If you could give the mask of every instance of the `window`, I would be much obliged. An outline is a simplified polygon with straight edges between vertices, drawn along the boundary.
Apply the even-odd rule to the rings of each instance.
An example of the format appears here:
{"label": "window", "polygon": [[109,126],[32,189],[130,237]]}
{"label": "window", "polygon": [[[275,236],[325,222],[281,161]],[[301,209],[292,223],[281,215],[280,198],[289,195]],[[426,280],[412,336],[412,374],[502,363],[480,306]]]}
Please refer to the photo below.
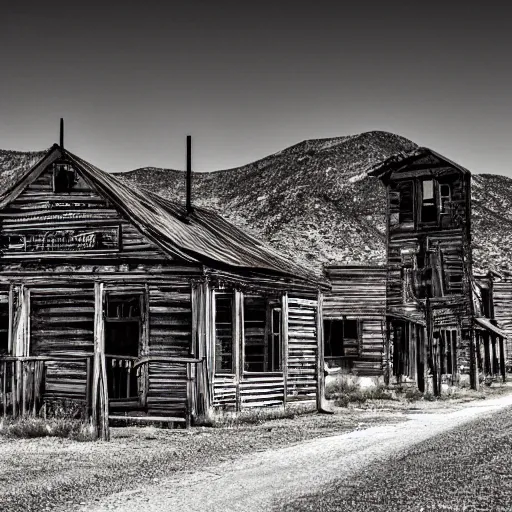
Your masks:
{"label": "window", "polygon": [[8,298],[5,294],[4,296],[0,297],[1,302],[0,303],[0,356],[9,354],[8,353],[9,323],[9,307]]}
{"label": "window", "polygon": [[430,179],[422,181],[422,197],[421,218],[421,222],[426,223],[432,223],[437,221],[437,215],[434,192],[434,184],[433,180]]}
{"label": "window", "polygon": [[132,295],[126,295],[108,294],[107,297],[105,325],[105,351],[107,354],[124,356],[138,356],[139,352],[140,329],[141,315],[141,301],[142,297],[140,294]]}
{"label": "window", "polygon": [[272,306],[265,297],[257,296],[244,296],[244,371],[251,372],[266,372],[279,371],[281,368],[281,352],[282,348],[281,329],[281,308]]}
{"label": "window", "polygon": [[440,184],[439,188],[440,208],[440,214],[450,214],[451,193],[451,189],[449,184]]}
{"label": "window", "polygon": [[71,191],[78,180],[78,177],[75,170],[70,164],[60,163],[55,163],[53,171],[53,175],[54,193],[63,193]]}
{"label": "window", "polygon": [[118,400],[133,399],[139,396],[137,372],[133,367],[133,358],[139,357],[139,347],[141,327],[141,314],[142,294],[107,294],[106,301],[105,332],[105,347],[107,370],[107,383],[110,398]]}
{"label": "window", "polygon": [[215,298],[215,371],[221,373],[221,372],[234,373],[233,347],[233,297],[231,293],[216,293]]}
{"label": "window", "polygon": [[282,362],[282,310],[279,308],[271,308],[271,326],[270,333],[271,339],[269,345],[269,352],[268,359],[270,371],[278,371],[282,370],[281,360]]}
{"label": "window", "polygon": [[357,357],[359,354],[359,325],[357,320],[324,320],[324,359],[333,359],[345,357]]}
{"label": "window", "polygon": [[483,316],[487,317],[488,318],[492,318],[491,313],[491,296],[489,288],[485,287],[481,288],[481,292],[482,312]]}
{"label": "window", "polygon": [[413,223],[413,211],[414,207],[413,194],[413,181],[408,181],[398,184],[399,198],[399,223]]}

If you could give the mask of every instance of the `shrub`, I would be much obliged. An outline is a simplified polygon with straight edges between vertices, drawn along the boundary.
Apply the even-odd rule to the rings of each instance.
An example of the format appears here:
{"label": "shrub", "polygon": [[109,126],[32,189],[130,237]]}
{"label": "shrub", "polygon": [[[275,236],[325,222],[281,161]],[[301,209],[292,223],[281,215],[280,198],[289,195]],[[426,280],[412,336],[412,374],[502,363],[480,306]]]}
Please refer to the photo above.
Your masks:
{"label": "shrub", "polygon": [[369,400],[393,400],[393,393],[382,384],[376,381],[373,386],[362,389],[358,377],[350,375],[341,375],[327,385],[325,393],[327,399],[333,399],[336,406],[343,407],[347,407],[349,403],[355,403],[362,404]]}
{"label": "shrub", "polygon": [[245,409],[239,412],[228,410],[218,409],[208,418],[200,418],[194,423],[197,425],[217,428],[224,427],[234,427],[246,424],[259,424],[276,419],[293,418],[299,415],[313,412],[316,408],[316,403],[314,406],[306,404],[298,404],[285,407],[273,407],[249,409]]}
{"label": "shrub", "polygon": [[23,438],[27,439],[41,437],[57,437],[73,439],[79,441],[91,441],[95,439],[95,435],[90,426],[80,420],[70,419],[61,419],[55,418],[45,419],[38,417],[26,417],[15,419],[5,419],[0,421],[0,435],[12,438]]}

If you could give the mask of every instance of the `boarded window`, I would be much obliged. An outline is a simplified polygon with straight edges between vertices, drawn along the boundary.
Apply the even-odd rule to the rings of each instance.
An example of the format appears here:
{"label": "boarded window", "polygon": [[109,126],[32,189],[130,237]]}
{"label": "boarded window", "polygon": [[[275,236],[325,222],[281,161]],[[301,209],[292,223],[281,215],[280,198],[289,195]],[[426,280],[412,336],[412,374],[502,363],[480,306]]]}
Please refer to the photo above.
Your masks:
{"label": "boarded window", "polygon": [[77,173],[71,165],[64,163],[58,163],[54,165],[53,172],[54,193],[65,193],[71,191],[77,182],[78,178]]}
{"label": "boarded window", "polygon": [[324,320],[324,357],[327,359],[334,359],[344,357],[355,357],[359,355],[360,336],[359,333],[359,324],[357,320]]}
{"label": "boarded window", "polygon": [[413,223],[413,211],[414,207],[413,194],[413,181],[408,181],[398,184],[399,198],[399,223]]}
{"label": "boarded window", "polygon": [[436,222],[437,218],[437,213],[435,201],[434,188],[434,183],[432,179],[422,181],[422,197],[421,218],[421,222],[426,223],[431,223]]}
{"label": "boarded window", "polygon": [[215,372],[221,372],[234,373],[233,343],[233,298],[232,294],[215,294]]}
{"label": "boarded window", "polygon": [[281,368],[281,352],[282,348],[281,329],[281,309],[272,307],[264,297],[256,296],[246,296],[244,299],[244,370],[250,372],[262,372],[279,371]]}

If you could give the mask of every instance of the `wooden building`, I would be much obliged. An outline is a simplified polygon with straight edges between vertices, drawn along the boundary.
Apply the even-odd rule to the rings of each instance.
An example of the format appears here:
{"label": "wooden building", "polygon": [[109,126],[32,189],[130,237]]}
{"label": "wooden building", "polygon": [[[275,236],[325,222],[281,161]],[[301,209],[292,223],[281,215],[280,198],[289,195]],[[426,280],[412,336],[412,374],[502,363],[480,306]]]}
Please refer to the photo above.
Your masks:
{"label": "wooden building", "polygon": [[373,169],[370,174],[381,179],[387,189],[387,262],[386,309],[389,337],[389,383],[415,384],[422,392],[431,386],[435,393],[439,393],[443,383],[456,384],[462,378],[469,378],[474,388],[478,383],[475,330],[493,331],[488,322],[478,320],[474,308],[471,241],[471,177],[468,170],[427,148],[420,148],[408,153],[400,153],[386,160]]}
{"label": "wooden building", "polygon": [[64,400],[82,404],[103,437],[108,437],[108,418],[133,417],[165,421],[187,421],[210,414],[215,409],[286,405],[296,401],[320,401],[323,375],[322,332],[322,292],[326,282],[308,274],[210,211],[191,207],[173,203],[147,190],[134,189],[64,149],[62,144],[53,146],[35,166],[18,174],[14,184],[0,196],[0,410],[3,415],[38,414],[49,401]]}
{"label": "wooden building", "polygon": [[510,352],[507,342],[511,337],[512,319],[512,284],[505,276],[489,270],[486,274],[474,276],[475,328],[477,364],[480,380],[491,382],[499,379],[506,381],[507,367],[510,368],[510,363],[507,363],[507,356]]}
{"label": "wooden building", "polygon": [[329,373],[351,374],[360,377],[383,378],[386,365],[386,288],[387,268],[383,266],[350,266],[325,266],[325,273],[331,284],[331,289],[324,294],[323,312],[324,326],[324,357]]}

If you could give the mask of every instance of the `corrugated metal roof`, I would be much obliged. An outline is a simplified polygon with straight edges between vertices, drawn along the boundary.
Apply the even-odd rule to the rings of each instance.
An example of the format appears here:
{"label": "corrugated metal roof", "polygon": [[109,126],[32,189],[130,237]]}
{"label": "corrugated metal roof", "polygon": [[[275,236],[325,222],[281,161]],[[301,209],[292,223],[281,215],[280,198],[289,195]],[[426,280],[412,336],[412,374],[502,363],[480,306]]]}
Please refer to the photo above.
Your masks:
{"label": "corrugated metal roof", "polygon": [[194,208],[193,213],[188,213],[184,205],[172,202],[150,191],[140,188],[133,188],[68,151],[54,145],[48,151],[40,162],[20,176],[17,182],[0,198],[0,207],[11,201],[25,188],[26,184],[37,177],[44,169],[42,164],[62,157],[67,159],[109,199],[139,229],[161,246],[163,250],[179,255],[189,261],[197,261],[212,267],[228,267],[242,269],[258,269],[304,280],[324,287],[327,283],[321,278],[297,266],[258,240],[229,223],[216,213],[202,208]]}

